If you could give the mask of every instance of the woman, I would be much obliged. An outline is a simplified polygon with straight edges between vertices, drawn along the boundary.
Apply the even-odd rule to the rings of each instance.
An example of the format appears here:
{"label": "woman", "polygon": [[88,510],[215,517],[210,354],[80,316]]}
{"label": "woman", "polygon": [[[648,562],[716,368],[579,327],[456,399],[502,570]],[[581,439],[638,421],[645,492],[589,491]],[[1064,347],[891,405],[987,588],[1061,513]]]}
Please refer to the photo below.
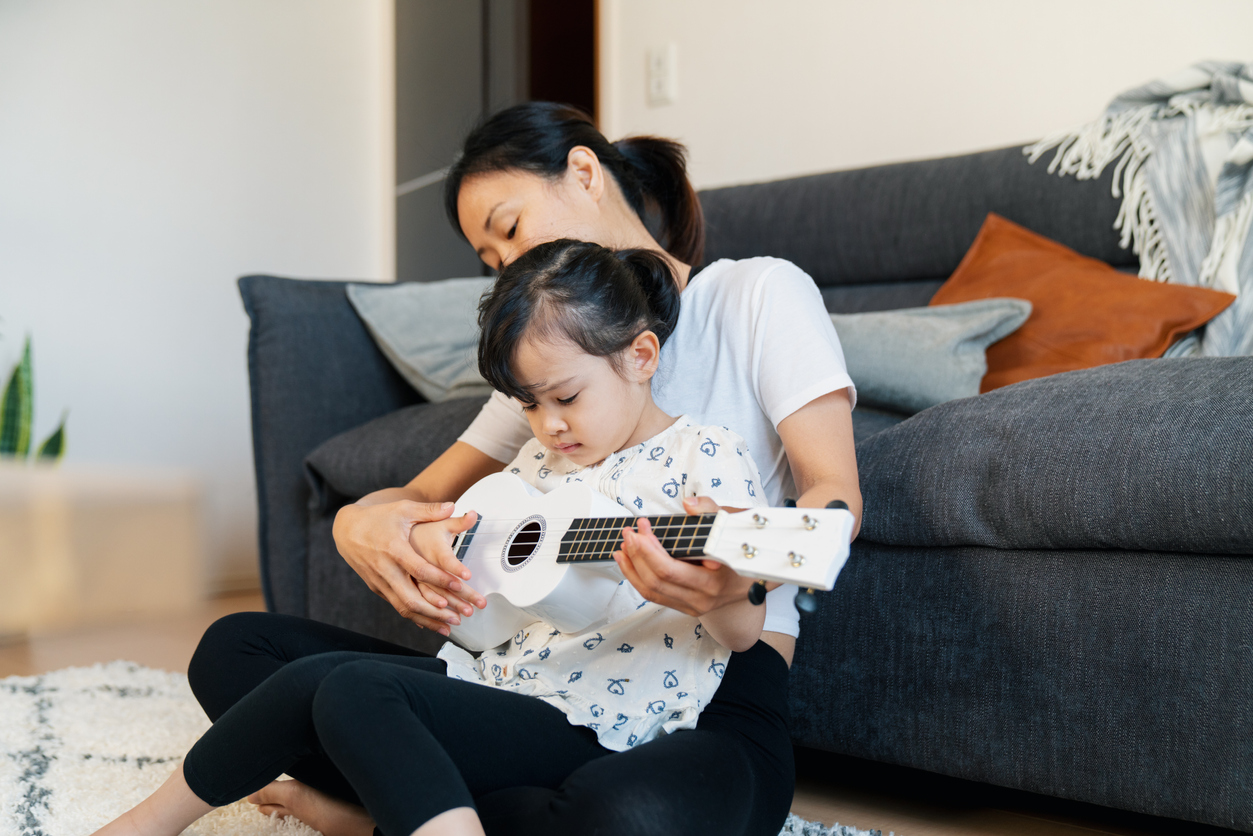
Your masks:
{"label": "woman", "polygon": [[[855,396],[836,337],[812,281],[794,265],[774,259],[720,261],[692,276],[703,250],[703,221],[695,194],[686,177],[683,147],[661,139],[637,138],[610,143],[574,108],[533,102],[501,112],[472,133],[445,183],[450,220],[490,267],[499,268],[538,243],[566,237],[613,247],[653,249],[667,258],[682,292],[679,324],[663,351],[662,365],[671,372],[653,382],[654,399],[665,411],[732,427],[748,441],[772,505],[792,495],[800,506],[819,507],[842,498],[860,520],[861,503],[852,438],[851,411]],[[678,833],[776,833],[792,800],[792,761],[786,726],[786,674],[798,632],[792,588],[771,591],[761,643],[730,658],[721,684],[696,727],[587,764],[556,785],[507,787],[474,800],[487,833],[585,833]],[[446,547],[415,549],[415,528],[450,516],[451,501],[484,475],[500,471],[532,434],[519,405],[497,394],[459,441],[405,487],[377,492],[341,510],[333,528],[338,549],[368,585],[414,623],[443,633],[487,603],[472,587],[472,577]],[[412,653],[363,636],[289,617],[251,614],[222,620],[207,633],[188,671],[198,698],[213,720],[287,661],[333,650]],[[643,598],[698,617],[744,600],[752,583],[723,568],[712,569],[649,552],[621,567]],[[306,764],[291,773],[303,783],[274,784],[255,796],[263,811],[293,814],[331,835],[360,826],[360,811],[335,800],[355,798],[326,757],[312,752]],[[644,221],[650,211],[656,214],[661,233],[655,238]]]}

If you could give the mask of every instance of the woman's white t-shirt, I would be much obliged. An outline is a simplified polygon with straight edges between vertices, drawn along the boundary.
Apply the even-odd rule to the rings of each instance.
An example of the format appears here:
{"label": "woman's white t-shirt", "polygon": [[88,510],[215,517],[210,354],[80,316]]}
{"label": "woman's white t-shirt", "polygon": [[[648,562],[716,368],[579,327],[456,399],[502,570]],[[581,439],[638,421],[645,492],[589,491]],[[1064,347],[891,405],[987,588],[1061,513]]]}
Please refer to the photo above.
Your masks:
{"label": "woman's white t-shirt", "polygon": [[[840,343],[816,285],[804,271],[785,259],[760,258],[715,261],[693,276],[682,294],[678,324],[662,349],[659,370],[652,383],[653,401],[669,415],[688,415],[695,423],[725,425],[744,439],[760,471],[767,501],[774,506],[797,493],[777,426],[785,418],[818,397],[846,388],[855,405],[855,388],[847,372]],[[510,462],[533,434],[519,403],[497,391],[459,439],[501,462]],[[799,618],[794,605],[795,586],[783,586],[768,594],[765,630],[798,636]]]}

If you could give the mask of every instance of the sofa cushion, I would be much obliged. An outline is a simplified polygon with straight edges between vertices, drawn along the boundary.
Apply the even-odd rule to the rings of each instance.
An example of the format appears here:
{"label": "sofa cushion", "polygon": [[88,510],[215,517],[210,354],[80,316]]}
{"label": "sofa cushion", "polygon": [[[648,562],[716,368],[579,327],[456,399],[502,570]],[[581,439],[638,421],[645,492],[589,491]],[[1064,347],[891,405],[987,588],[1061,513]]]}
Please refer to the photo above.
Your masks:
{"label": "sofa cushion", "polygon": [[[1111,195],[1115,166],[1108,166],[1097,179],[1083,181],[1055,176],[1043,160],[1031,165],[1018,146],[980,153],[811,175],[776,181],[706,190],[699,193],[707,224],[705,260],[772,256],[792,261],[813,277],[819,288],[942,279],[954,272],[989,211],[1008,217],[1083,254],[1116,266],[1136,266],[1139,260],[1130,248],[1122,248],[1114,223],[1122,202]],[[926,303],[915,297],[886,307],[904,307]],[[855,305],[842,310],[869,310]]]}
{"label": "sofa cushion", "polygon": [[1024,382],[984,395],[938,405],[858,444],[857,451],[865,509],[861,535],[874,542],[914,546],[978,545],[1003,548],[1120,549],[1253,554],[1253,370],[1253,357],[1131,361]]}
{"label": "sofa cushion", "polygon": [[1019,381],[1126,360],[1161,357],[1178,337],[1203,325],[1231,304],[1235,296],[1206,288],[1161,283],[1130,276],[994,214],[989,214],[975,241],[953,275],[932,298],[931,306],[1007,296],[1030,300],[1034,309],[1028,321],[1016,332],[988,349],[984,392]]}
{"label": "sofa cushion", "polygon": [[329,439],[309,454],[305,463],[312,490],[315,512],[330,513],[347,501],[353,501],[373,491],[406,484],[450,446],[478,414],[486,398],[457,399],[438,404],[421,404],[400,409]]}

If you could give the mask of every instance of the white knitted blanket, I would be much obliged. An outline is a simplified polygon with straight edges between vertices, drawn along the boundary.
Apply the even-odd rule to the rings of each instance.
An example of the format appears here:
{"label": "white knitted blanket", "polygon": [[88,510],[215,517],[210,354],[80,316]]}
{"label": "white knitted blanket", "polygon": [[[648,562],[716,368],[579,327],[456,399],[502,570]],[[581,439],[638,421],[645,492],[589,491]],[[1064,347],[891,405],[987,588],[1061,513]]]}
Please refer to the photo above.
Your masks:
{"label": "white knitted blanket", "polygon": [[1023,150],[1033,163],[1052,148],[1058,149],[1047,170],[1084,179],[1098,178],[1107,166],[1114,163],[1113,195],[1124,200],[1114,226],[1121,231],[1121,246],[1131,245],[1140,258],[1141,277],[1213,288],[1237,295],[1237,301],[1208,325],[1203,336],[1194,337],[1169,352],[1174,356],[1190,353],[1218,356],[1253,354],[1253,244],[1249,233],[1253,223],[1253,63],[1207,61],[1116,96],[1097,120],[1080,128],[1058,132]]}

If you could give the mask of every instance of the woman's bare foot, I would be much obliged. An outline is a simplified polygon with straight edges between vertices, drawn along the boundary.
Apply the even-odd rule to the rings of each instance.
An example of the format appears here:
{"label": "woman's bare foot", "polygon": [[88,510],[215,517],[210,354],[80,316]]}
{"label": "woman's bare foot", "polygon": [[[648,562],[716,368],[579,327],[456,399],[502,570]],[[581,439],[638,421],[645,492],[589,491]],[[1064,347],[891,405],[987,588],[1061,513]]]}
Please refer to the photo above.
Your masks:
{"label": "woman's bare foot", "polygon": [[372,836],[375,823],[364,808],[325,794],[296,780],[273,781],[260,791],[248,796],[247,800],[257,805],[262,813],[268,815],[275,813],[281,816],[292,816],[327,836]]}

